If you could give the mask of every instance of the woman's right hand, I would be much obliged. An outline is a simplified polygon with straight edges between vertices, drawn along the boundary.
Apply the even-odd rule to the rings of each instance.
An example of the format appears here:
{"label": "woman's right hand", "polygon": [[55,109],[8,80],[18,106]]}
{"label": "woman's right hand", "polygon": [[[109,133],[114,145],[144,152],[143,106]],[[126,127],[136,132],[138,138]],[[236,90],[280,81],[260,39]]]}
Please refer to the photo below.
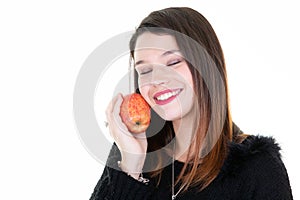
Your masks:
{"label": "woman's right hand", "polygon": [[122,159],[120,164],[120,168],[125,172],[137,179],[142,171],[142,170],[146,156],[147,148],[147,144],[146,133],[133,134],[129,132],[126,126],[122,121],[120,115],[120,107],[123,100],[122,94],[119,94],[113,98],[109,104],[106,110],[106,115],[110,134],[113,138],[121,153]]}

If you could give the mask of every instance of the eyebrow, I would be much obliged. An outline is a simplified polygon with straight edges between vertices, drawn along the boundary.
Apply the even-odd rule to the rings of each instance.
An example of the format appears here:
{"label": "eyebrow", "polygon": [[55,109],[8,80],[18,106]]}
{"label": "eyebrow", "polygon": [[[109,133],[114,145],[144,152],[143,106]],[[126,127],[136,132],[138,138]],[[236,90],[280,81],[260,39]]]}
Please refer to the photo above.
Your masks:
{"label": "eyebrow", "polygon": [[[160,57],[166,56],[172,54],[179,52],[181,51],[179,50],[167,50],[169,51],[165,51],[163,54],[162,53]],[[135,65],[136,66],[144,63],[144,60],[140,60],[136,62]]]}

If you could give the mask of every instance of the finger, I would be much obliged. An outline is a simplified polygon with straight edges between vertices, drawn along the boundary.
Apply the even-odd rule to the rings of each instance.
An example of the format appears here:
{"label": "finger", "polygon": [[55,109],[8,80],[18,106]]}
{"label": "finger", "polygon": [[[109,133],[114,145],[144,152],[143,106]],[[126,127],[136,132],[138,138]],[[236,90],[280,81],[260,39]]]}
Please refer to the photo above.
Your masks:
{"label": "finger", "polygon": [[119,122],[116,122],[116,120],[114,116],[114,112],[116,112],[116,110],[120,111],[120,102],[122,102],[123,98],[122,94],[119,93],[112,99],[108,106],[106,110],[106,115],[109,125],[109,131],[112,138],[116,139],[119,137],[115,134],[118,134],[118,126]]}
{"label": "finger", "polygon": [[124,133],[128,133],[128,135],[130,135],[127,128],[123,122],[120,115],[121,107],[121,105],[123,101],[123,97],[121,96],[120,95],[115,103],[114,109],[113,112],[113,119],[114,117],[113,122],[114,120],[115,124],[118,128],[119,129]]}
{"label": "finger", "polygon": [[113,98],[109,103],[107,107],[105,112],[107,116],[108,115],[111,114],[113,111],[114,105],[118,98],[119,94],[114,97]]}
{"label": "finger", "polygon": [[112,123],[112,119],[113,121],[112,117],[115,104],[119,97],[119,96],[123,97],[121,96],[123,95],[119,94],[115,96],[110,102],[107,107],[105,112],[108,123]]}

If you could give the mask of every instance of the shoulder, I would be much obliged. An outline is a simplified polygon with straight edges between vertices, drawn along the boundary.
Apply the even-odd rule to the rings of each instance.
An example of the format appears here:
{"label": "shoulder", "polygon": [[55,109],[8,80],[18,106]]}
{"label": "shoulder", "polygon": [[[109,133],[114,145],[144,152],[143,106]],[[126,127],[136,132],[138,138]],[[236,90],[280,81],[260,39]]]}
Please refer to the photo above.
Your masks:
{"label": "shoulder", "polygon": [[249,136],[241,143],[230,143],[230,151],[221,171],[222,175],[228,178],[228,180],[233,180],[239,184],[241,193],[252,197],[252,199],[293,199],[288,175],[285,166],[281,159],[280,147],[273,137],[255,136]]}
{"label": "shoulder", "polygon": [[280,165],[282,164],[280,151],[281,149],[279,145],[273,137],[259,136],[250,135],[241,143],[235,143],[233,142],[229,144],[229,152],[226,160],[222,169],[224,172],[232,174],[239,172],[241,169],[245,170],[250,169],[251,171],[251,167],[255,167],[259,166],[263,168],[271,162]]}
{"label": "shoulder", "polygon": [[277,142],[276,142],[275,138],[271,137],[262,136],[258,135],[259,136],[249,135],[243,142],[239,143],[230,143],[229,146],[231,156],[244,157],[250,157],[260,155],[270,155],[276,157],[281,157],[280,152],[281,148]]}

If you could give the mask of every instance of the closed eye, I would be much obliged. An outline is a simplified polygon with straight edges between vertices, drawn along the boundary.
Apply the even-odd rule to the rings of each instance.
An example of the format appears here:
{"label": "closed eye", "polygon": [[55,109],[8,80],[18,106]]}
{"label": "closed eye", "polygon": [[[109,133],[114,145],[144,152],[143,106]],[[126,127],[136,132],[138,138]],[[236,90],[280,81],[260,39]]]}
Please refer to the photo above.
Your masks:
{"label": "closed eye", "polygon": [[149,73],[152,72],[152,69],[147,69],[149,70],[142,71],[141,70],[140,75],[144,75]]}
{"label": "closed eye", "polygon": [[174,60],[168,63],[167,66],[173,66],[180,63],[182,60],[181,60],[175,59],[177,60]]}

